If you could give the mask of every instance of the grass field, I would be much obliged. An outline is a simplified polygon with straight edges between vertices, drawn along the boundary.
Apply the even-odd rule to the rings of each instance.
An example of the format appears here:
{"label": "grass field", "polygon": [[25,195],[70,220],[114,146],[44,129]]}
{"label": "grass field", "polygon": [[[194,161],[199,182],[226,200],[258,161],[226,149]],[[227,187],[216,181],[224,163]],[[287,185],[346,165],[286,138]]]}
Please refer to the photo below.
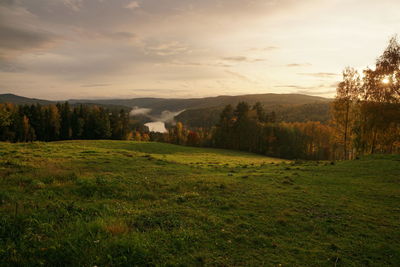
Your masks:
{"label": "grass field", "polygon": [[133,266],[137,265],[230,266],[400,266],[400,156],[374,156],[346,162],[292,162],[250,154],[222,150],[193,148],[156,143],[140,143],[124,141],[70,141],[66,142],[16,144],[0,143],[0,266]]}

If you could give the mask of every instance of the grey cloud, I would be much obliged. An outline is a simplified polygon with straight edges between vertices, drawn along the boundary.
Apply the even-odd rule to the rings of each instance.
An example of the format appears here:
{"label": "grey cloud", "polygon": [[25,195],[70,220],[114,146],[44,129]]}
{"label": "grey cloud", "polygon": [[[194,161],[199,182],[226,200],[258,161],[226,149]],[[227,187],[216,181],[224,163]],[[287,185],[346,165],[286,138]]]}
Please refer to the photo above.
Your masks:
{"label": "grey cloud", "polygon": [[10,6],[15,4],[15,0],[0,0],[0,5],[6,6]]}
{"label": "grey cloud", "polygon": [[110,36],[111,38],[128,39],[133,39],[137,38],[137,35],[133,33],[129,32],[117,31],[119,32],[113,32],[106,34],[106,36]]}
{"label": "grey cloud", "polygon": [[5,59],[0,58],[0,72],[8,72],[12,73],[23,72],[25,69],[23,67],[16,63],[8,61],[9,60]]}
{"label": "grey cloud", "polygon": [[[247,63],[264,61],[263,56],[240,54],[245,51],[224,50],[229,55],[240,55],[223,58],[219,42],[225,33],[229,35],[228,29],[240,32],[248,26],[246,19],[252,20],[258,16],[263,18],[270,14],[275,15],[275,11],[299,4],[294,0],[253,0],[249,1],[235,0],[162,0],[0,0],[0,72],[25,72],[35,79],[44,83],[61,78],[64,87],[80,85],[88,91],[93,87],[93,91],[102,86],[109,86],[98,82],[100,77],[117,77],[118,82],[115,86],[125,86],[124,82],[133,81],[136,77],[141,86],[152,86],[151,82],[161,80],[166,82],[173,81],[213,80],[228,77],[251,81],[248,77],[233,71],[226,73],[224,68],[231,67],[241,62]],[[270,51],[278,49],[267,42],[257,43],[259,51]],[[245,49],[253,45],[246,43]]]}
{"label": "grey cloud", "polygon": [[125,6],[125,8],[132,9],[132,10],[135,9],[139,8],[140,6],[139,2],[137,1],[133,1],[129,3]]}
{"label": "grey cloud", "polygon": [[75,11],[79,11],[82,7],[83,3],[83,0],[62,0],[63,4],[69,8]]}
{"label": "grey cloud", "polygon": [[110,86],[113,84],[83,84],[85,85],[81,85],[81,87],[103,87]]}
{"label": "grey cloud", "polygon": [[56,38],[54,34],[47,32],[35,30],[14,28],[6,25],[0,25],[0,37],[1,35],[0,47],[1,49],[14,50],[21,50],[38,48],[47,46],[55,42]]}
{"label": "grey cloud", "polygon": [[[150,26],[149,24],[155,27],[163,27],[170,17],[174,19],[182,18],[182,24],[176,28],[182,28],[195,22],[201,25],[205,25],[203,20],[211,21],[215,19],[228,18],[231,23],[231,16],[242,17],[252,17],[256,14],[262,15],[269,14],[273,14],[278,10],[284,10],[287,8],[299,5],[298,1],[292,0],[254,0],[250,1],[236,0],[205,0],[201,1],[195,0],[164,0],[161,4],[159,0],[134,1],[120,0],[110,0],[106,1],[92,0],[41,0],[39,5],[38,1],[30,0],[19,0],[18,3],[30,12],[44,21],[57,25],[63,25],[89,28],[94,29],[101,27],[106,28],[130,24],[134,27]],[[262,49],[270,50],[277,48],[272,46],[268,46]]]}
{"label": "grey cloud", "polygon": [[107,43],[90,47],[90,44],[80,46],[76,45],[66,48],[56,54],[46,54],[42,55],[35,60],[24,61],[22,57],[20,60],[22,65],[32,73],[56,75],[71,80],[106,74],[109,75],[126,72],[133,62],[137,63],[156,62],[155,57],[146,57],[140,47],[132,47],[128,45],[122,45],[118,43],[113,44]]}

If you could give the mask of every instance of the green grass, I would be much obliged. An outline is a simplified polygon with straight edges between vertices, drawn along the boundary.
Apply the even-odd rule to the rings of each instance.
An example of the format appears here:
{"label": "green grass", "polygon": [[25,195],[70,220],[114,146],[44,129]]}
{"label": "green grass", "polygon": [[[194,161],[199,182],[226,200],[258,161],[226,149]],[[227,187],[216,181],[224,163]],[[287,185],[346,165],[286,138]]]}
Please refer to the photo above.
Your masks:
{"label": "green grass", "polygon": [[136,265],[261,266],[400,266],[400,156],[377,156],[333,164],[329,162],[293,162],[244,153],[223,150],[194,148],[155,143],[142,143],[123,141],[70,141],[66,142],[14,144],[0,143],[0,266],[132,266]]}

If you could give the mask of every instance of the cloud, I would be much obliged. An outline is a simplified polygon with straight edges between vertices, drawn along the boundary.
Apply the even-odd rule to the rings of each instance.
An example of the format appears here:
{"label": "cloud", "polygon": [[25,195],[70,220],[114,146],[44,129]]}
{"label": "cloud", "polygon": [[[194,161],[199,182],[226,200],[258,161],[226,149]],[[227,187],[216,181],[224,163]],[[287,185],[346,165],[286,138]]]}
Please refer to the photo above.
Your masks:
{"label": "cloud", "polygon": [[306,89],[302,89],[295,92],[296,93],[300,94],[313,95],[318,95],[316,96],[325,95],[332,95],[337,91],[335,90],[320,90]]}
{"label": "cloud", "polygon": [[0,5],[6,6],[10,6],[15,4],[15,0],[1,0],[0,3]]}
{"label": "cloud", "polygon": [[212,67],[225,68],[232,67],[232,65],[223,63],[221,62],[213,62],[209,63],[205,62],[187,62],[175,60],[176,61],[169,62],[164,64],[167,65],[180,66],[187,67]]}
{"label": "cloud", "polygon": [[47,47],[55,42],[57,38],[54,34],[47,32],[28,28],[24,29],[17,28],[11,27],[7,25],[0,25],[0,37],[1,35],[0,49],[13,50],[30,50]]}
{"label": "cloud", "polygon": [[99,30],[88,30],[80,28],[75,28],[74,31],[80,38],[85,39],[91,39],[89,40],[99,39],[97,40],[106,39],[116,41],[137,41],[139,38],[137,34],[131,32],[125,31],[121,31]]}
{"label": "cloud", "polygon": [[277,85],[273,87],[278,88],[289,88],[302,89],[306,89],[310,88],[306,86],[293,85],[289,84],[291,85]]}
{"label": "cloud", "polygon": [[74,11],[80,11],[82,7],[83,3],[83,0],[62,0],[63,4],[67,7],[73,10]]}
{"label": "cloud", "polygon": [[280,47],[276,46],[265,46],[267,47],[254,48],[250,48],[249,51],[270,51],[280,49]]}
{"label": "cloud", "polygon": [[235,77],[248,82],[254,82],[251,79],[244,75],[236,72],[227,70],[228,71],[224,71],[227,73]]}
{"label": "cloud", "polygon": [[[249,93],[262,92],[273,84],[288,84],[287,89],[273,88],[276,92],[307,89],[293,86],[306,84],[304,80],[325,80],[329,83],[340,79],[335,74],[321,71],[340,70],[346,65],[363,66],[375,60],[375,51],[381,51],[387,38],[397,26],[400,2],[395,0],[383,1],[379,6],[372,0],[365,0],[361,6],[354,1],[349,2],[345,10],[336,1],[300,0],[148,0],[0,0],[0,79],[3,87],[11,88],[40,96],[54,95],[58,97],[75,98],[81,96],[147,95],[149,91],[139,91],[135,94],[134,88],[159,88],[153,95],[181,97],[186,94],[205,95],[215,95],[225,91]],[[302,69],[311,58],[314,66],[309,69]],[[113,86],[99,86],[105,81],[113,81]],[[184,91],[171,93],[171,89],[185,87]],[[342,55],[342,60],[338,60],[337,55]],[[248,80],[257,81],[250,84]]]}
{"label": "cloud", "polygon": [[294,93],[312,95],[331,95],[335,93],[336,89],[337,83],[333,83],[329,84],[321,84],[309,86],[297,85],[293,84],[281,85],[277,85],[273,87],[280,88],[287,88],[298,89],[292,93]]}
{"label": "cloud", "polygon": [[290,63],[292,64],[287,64],[286,67],[308,67],[313,65],[309,63]]}
{"label": "cloud", "polygon": [[12,73],[23,72],[25,69],[21,66],[15,63],[11,62],[6,59],[4,59],[0,58],[0,72],[7,72]]}
{"label": "cloud", "polygon": [[224,57],[221,59],[225,61],[238,62],[258,62],[265,61],[265,59],[259,58],[254,58],[254,59],[246,57],[247,56],[233,56],[231,57]]}
{"label": "cloud", "polygon": [[103,87],[110,86],[113,84],[83,84],[85,85],[81,85],[81,87]]}
{"label": "cloud", "polygon": [[241,56],[238,56],[234,57],[226,57],[222,58],[223,60],[230,61],[247,61],[247,57]]}
{"label": "cloud", "polygon": [[162,43],[155,45],[150,46],[146,48],[147,52],[150,54],[155,54],[159,56],[169,56],[186,53],[190,51],[187,46],[179,42],[175,41],[171,41],[171,42]]}
{"label": "cloud", "polygon": [[167,93],[169,96],[172,93],[177,93],[184,92],[187,90],[173,89],[135,89],[132,91],[137,92],[150,92],[160,94]]}
{"label": "cloud", "polygon": [[125,6],[125,8],[133,10],[139,8],[140,8],[140,4],[136,1],[133,1],[131,2]]}
{"label": "cloud", "polygon": [[324,78],[335,77],[339,75],[340,74],[328,72],[319,72],[317,73],[298,73],[298,75],[311,76],[311,77]]}

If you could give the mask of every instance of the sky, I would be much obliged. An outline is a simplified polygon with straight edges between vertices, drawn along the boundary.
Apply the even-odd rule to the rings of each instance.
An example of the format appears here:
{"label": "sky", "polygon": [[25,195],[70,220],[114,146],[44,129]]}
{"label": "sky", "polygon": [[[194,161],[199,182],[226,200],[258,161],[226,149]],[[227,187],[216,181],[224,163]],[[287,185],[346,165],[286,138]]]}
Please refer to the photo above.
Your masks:
{"label": "sky", "polygon": [[297,93],[328,97],[333,97],[343,69],[348,65],[361,70],[367,66],[372,66],[393,35],[400,32],[400,0],[185,0],[0,0],[0,93],[12,93],[29,97],[58,100],[82,98],[113,98],[158,97],[177,98],[269,93]]}

